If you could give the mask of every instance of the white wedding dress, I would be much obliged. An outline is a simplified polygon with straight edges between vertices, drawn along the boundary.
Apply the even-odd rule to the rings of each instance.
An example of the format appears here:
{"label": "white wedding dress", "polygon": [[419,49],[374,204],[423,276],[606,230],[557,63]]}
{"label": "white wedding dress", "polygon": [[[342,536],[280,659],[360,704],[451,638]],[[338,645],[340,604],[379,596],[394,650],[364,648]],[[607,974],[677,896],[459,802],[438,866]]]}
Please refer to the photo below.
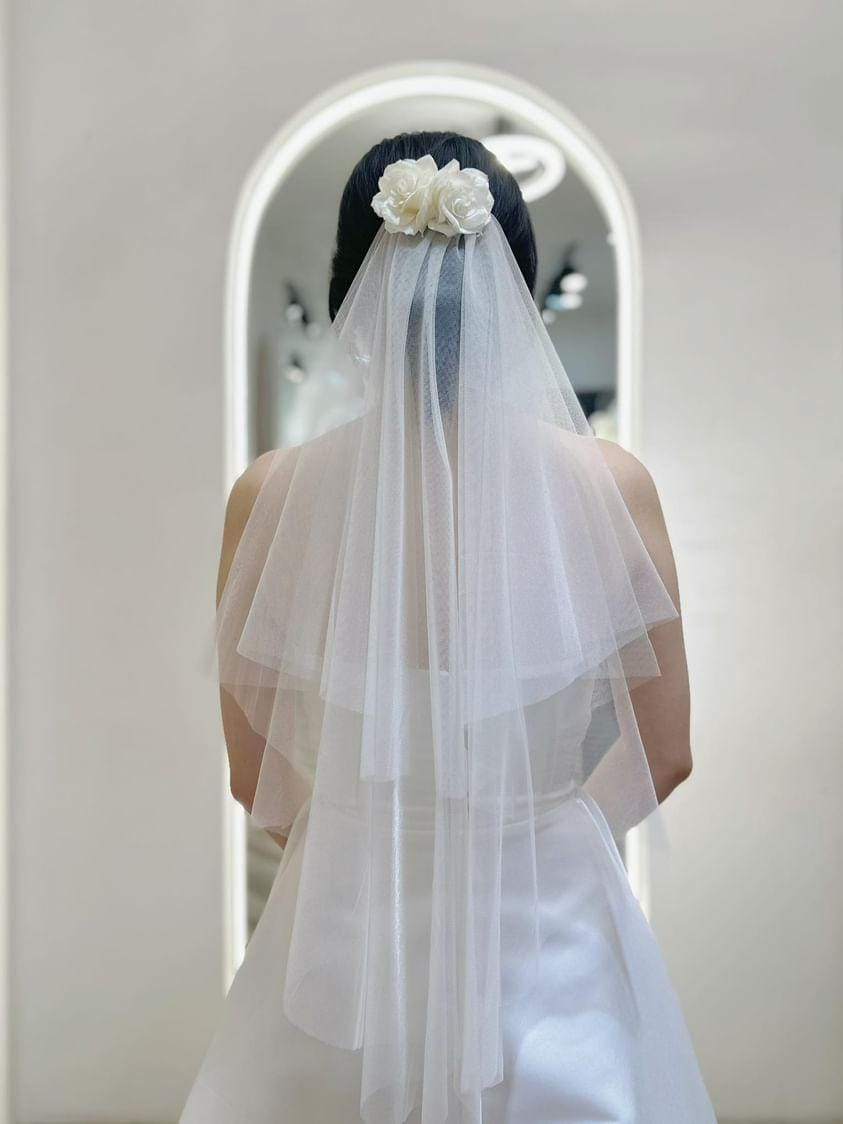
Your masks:
{"label": "white wedding dress", "polygon": [[[512,948],[504,947],[504,1081],[483,1092],[482,1124],[716,1124],[678,1003],[653,936],[630,887],[618,850],[594,801],[582,791],[573,790],[535,817],[543,928],[539,986],[510,1005],[506,993],[516,991],[521,956],[515,924]],[[267,905],[227,999],[223,1017],[182,1116],[180,1124],[350,1124],[358,1119],[361,1079],[361,1053],[330,1047],[293,1026],[283,1014],[281,996],[308,811],[305,805],[294,826]],[[502,889],[504,923],[517,920],[526,904],[523,873],[518,865],[507,865],[505,844]],[[408,1124],[419,1124],[416,1112]]]}
{"label": "white wedding dress", "polygon": [[358,417],[272,459],[228,573],[217,619],[220,679],[265,743],[252,815],[258,825],[290,835],[272,893],[228,997],[221,1024],[186,1105],[180,1124],[674,1124],[713,1124],[714,1117],[680,1010],[650,929],[632,893],[615,841],[656,809],[656,795],[629,694],[660,671],[648,632],[678,615],[589,428],[501,229],[493,217],[479,235],[378,234],[334,323],[362,379]]}

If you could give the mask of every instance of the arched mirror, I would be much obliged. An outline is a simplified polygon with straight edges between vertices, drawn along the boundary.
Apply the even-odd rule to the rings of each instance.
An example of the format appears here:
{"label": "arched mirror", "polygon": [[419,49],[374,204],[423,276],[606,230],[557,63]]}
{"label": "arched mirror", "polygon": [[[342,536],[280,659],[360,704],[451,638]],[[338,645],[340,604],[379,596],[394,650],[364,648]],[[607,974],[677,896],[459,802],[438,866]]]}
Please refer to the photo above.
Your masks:
{"label": "arched mirror", "polygon": [[[351,167],[370,146],[387,135],[422,129],[451,129],[483,140],[514,173],[529,204],[538,242],[539,272],[535,296],[549,332],[596,433],[634,445],[638,299],[637,236],[629,199],[614,167],[593,139],[560,106],[505,76],[453,64],[420,64],[363,76],[303,111],[271,144],[244,187],[232,240],[228,301],[228,469],[232,479],[248,461],[266,449],[300,443],[347,418],[348,392],[336,363],[328,306],[328,285],[339,198]],[[230,856],[232,964],[263,907],[281,854],[273,842],[233,811]]]}

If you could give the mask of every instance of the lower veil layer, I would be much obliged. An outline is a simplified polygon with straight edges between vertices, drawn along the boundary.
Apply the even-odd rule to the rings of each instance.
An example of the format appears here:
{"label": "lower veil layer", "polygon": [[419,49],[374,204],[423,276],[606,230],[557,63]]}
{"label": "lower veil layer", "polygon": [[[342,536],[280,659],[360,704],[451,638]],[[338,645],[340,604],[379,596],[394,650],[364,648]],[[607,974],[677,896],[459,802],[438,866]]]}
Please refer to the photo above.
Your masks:
{"label": "lower veil layer", "polygon": [[284,833],[305,810],[307,823],[283,998],[288,1019],[328,1044],[363,1051],[361,1118],[373,1124],[400,1124],[418,1107],[422,1123],[481,1120],[481,1092],[503,1079],[501,951],[513,934],[502,931],[501,864],[519,864],[532,907],[505,923],[522,927],[518,946],[541,950],[535,847],[535,818],[583,788],[598,802],[618,838],[657,804],[630,698],[631,687],[659,673],[647,630],[677,615],[617,489],[495,219],[482,234],[459,238],[378,234],[335,321],[361,390],[359,416],[310,442],[275,454],[235,556],[218,611],[219,677],[266,744],[253,810],[256,823]]}

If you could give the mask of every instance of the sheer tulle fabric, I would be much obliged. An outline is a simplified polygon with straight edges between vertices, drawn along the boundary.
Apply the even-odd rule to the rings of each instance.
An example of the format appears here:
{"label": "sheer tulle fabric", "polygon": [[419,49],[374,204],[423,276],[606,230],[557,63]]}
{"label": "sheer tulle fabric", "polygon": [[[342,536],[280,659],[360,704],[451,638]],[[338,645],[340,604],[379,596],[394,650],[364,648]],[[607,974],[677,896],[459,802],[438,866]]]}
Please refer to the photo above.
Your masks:
{"label": "sheer tulle fabric", "polygon": [[362,1051],[361,1119],[375,1124],[400,1123],[418,1106],[422,1123],[481,1120],[481,1090],[502,1080],[501,947],[516,935],[502,932],[501,861],[520,864],[532,907],[507,922],[537,965],[541,939],[533,824],[536,816],[582,787],[596,799],[617,838],[650,813],[657,803],[630,700],[630,687],[659,673],[647,630],[677,615],[621,498],[496,220],[477,236],[378,234],[334,324],[360,391],[359,416],[301,447],[277,451],[239,545],[218,610],[219,677],[266,743],[252,817],[262,826],[286,832],[305,806],[308,820],[283,996],[288,1020],[328,1044]]}

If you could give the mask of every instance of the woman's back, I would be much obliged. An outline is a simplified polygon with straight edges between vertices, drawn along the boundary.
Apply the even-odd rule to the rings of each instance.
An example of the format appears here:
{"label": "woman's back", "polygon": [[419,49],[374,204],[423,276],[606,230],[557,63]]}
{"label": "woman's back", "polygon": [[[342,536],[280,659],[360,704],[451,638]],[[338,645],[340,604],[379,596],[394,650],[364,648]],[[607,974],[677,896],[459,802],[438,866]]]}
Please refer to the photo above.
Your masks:
{"label": "woman's back", "polygon": [[654,488],[635,460],[594,438],[532,300],[511,240],[495,216],[487,174],[451,163],[440,169],[428,155],[387,167],[372,205],[384,219],[337,311],[335,326],[360,396],[358,417],[310,442],[261,458],[234,488],[226,521],[218,613],[219,672],[234,788],[258,824],[288,842],[275,889],[227,1007],[227,1018],[184,1120],[211,1121],[214,1097],[248,1124],[276,1118],[396,1122],[628,1119],[657,1124],[713,1120],[673,994],[629,887],[614,841],[649,814],[688,769],[687,684],[672,560]]}
{"label": "woman's back", "polygon": [[[266,487],[266,503],[272,514],[263,524],[262,537],[252,528],[255,548],[251,590],[257,583],[257,569],[269,550],[293,475],[305,460],[304,470],[321,479],[328,473],[328,490],[339,490],[347,479],[360,423],[357,419],[299,446],[265,453],[250,466],[233,488],[227,510],[219,574],[219,595],[224,587],[233,558],[259,493]],[[633,697],[638,725],[648,731],[644,744],[657,792],[661,800],[690,773],[688,685],[680,618],[660,627],[651,637],[663,675],[642,686]],[[531,705],[526,712],[534,757],[534,775],[541,792],[550,793],[581,777],[585,767],[579,755],[595,756],[594,738],[601,735],[600,729],[592,730],[592,744],[584,746],[590,723],[594,681],[585,677],[566,691]],[[634,456],[613,442],[596,438],[596,443],[671,598],[679,605],[675,565],[656,489],[647,470]],[[228,692],[223,692],[223,714],[227,718],[227,742],[236,794],[251,812],[258,773],[254,766],[255,755],[263,753],[263,743],[248,724],[237,720],[237,711]],[[301,774],[313,780],[324,708],[316,683],[294,693],[291,703],[296,709],[297,751]],[[577,455],[564,434],[557,438],[560,459]],[[324,558],[327,570],[335,569],[339,535]],[[288,544],[293,555],[303,556],[306,545],[294,540]],[[299,798],[305,799],[309,789],[299,788]],[[580,465],[587,472],[590,463],[587,457]],[[327,628],[327,608],[321,613]],[[603,737],[608,733],[605,715]]]}

